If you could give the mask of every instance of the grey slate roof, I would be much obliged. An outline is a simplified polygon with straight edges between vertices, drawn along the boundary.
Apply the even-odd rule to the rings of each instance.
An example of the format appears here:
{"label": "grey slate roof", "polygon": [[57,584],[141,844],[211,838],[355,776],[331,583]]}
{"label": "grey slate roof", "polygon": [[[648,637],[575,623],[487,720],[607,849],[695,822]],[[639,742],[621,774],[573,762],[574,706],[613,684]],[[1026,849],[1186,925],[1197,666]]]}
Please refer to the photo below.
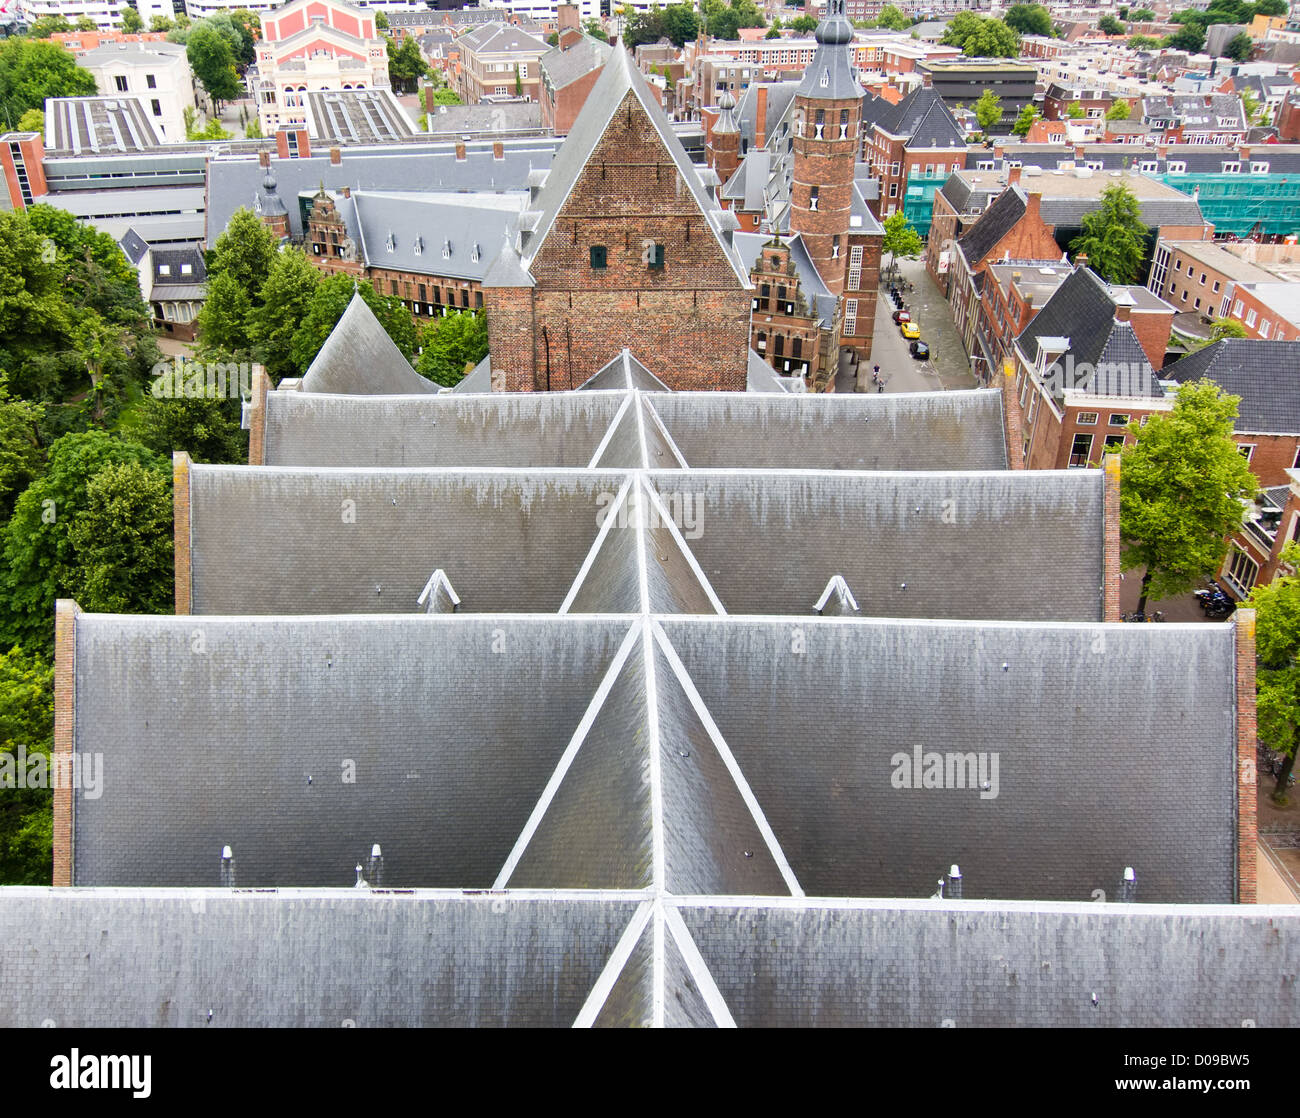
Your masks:
{"label": "grey slate roof", "polygon": [[434,136],[459,138],[463,135],[492,131],[535,131],[542,134],[540,103],[505,102],[468,105],[438,106],[430,115],[428,132]]}
{"label": "grey slate roof", "polygon": [[844,0],[828,0],[815,33],[818,46],[799,86],[799,93],[806,97],[830,100],[840,100],[862,96],[863,91],[854,74],[847,46],[853,39],[853,29],[846,16]]}
{"label": "grey slate roof", "polygon": [[[273,892],[48,889],[16,886],[0,902],[0,1026],[34,1028],[51,1019],[66,1027],[368,1027],[636,1025],[731,1023],[741,1026],[1048,1027],[1294,1027],[1299,1019],[1293,983],[1277,982],[1276,974],[1296,971],[1299,918],[1293,906],[1198,906],[1174,910],[1153,905],[980,903],[972,901],[668,900],[654,914],[640,897],[614,893],[475,895],[449,891],[284,890]],[[309,961],[287,927],[318,928]],[[656,968],[652,946],[657,925],[665,942],[663,964]]]}
{"label": "grey slate roof", "polygon": [[566,49],[556,46],[541,57],[540,64],[544,78],[554,90],[562,89],[594,70],[604,65],[614,49],[607,43],[585,35],[581,41]]}
{"label": "grey slate roof", "polygon": [[876,121],[877,126],[892,135],[909,137],[908,146],[919,148],[951,148],[965,150],[966,145],[963,131],[957,124],[942,98],[933,87],[920,86],[896,105],[880,108]]}
{"label": "grey slate roof", "polygon": [[1300,434],[1300,387],[1296,383],[1296,371],[1300,366],[1300,341],[1275,341],[1255,339],[1223,339],[1177,361],[1165,370],[1165,378],[1185,382],[1205,378],[1215,382],[1227,392],[1241,398],[1235,430],[1257,434]]}
{"label": "grey slate roof", "polygon": [[1012,186],[1001,193],[957,242],[959,248],[972,268],[976,267],[1016,225],[1026,213],[1026,198],[1022,189],[1017,186]]}
{"label": "grey slate roof", "polygon": [[119,239],[119,244],[129,262],[137,266],[149,249],[148,244],[138,235],[134,229],[128,229],[125,235]]}
{"label": "grey slate roof", "polygon": [[383,394],[436,392],[438,387],[415,372],[359,294],[354,294],[345,311],[301,380],[301,391],[315,393]]}

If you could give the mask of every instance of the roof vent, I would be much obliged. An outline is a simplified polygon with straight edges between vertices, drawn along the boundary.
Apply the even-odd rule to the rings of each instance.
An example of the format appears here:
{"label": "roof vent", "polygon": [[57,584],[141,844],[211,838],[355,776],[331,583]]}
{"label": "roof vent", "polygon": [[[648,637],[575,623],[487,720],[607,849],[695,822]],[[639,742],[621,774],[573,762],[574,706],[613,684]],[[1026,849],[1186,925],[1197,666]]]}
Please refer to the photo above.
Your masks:
{"label": "roof vent", "polygon": [[1136,892],[1136,875],[1132,867],[1125,867],[1119,890],[1119,903],[1134,903]]}
{"label": "roof vent", "polygon": [[235,862],[231,846],[225,845],[222,849],[220,861],[220,883],[223,888],[233,888],[235,884]]}
{"label": "roof vent", "polygon": [[958,864],[952,864],[946,879],[947,891],[947,895],[948,899],[962,899],[962,875]]}
{"label": "roof vent", "polygon": [[383,856],[380,844],[374,843],[368,861],[368,879],[372,886],[377,887],[382,886],[383,870]]}
{"label": "roof vent", "polygon": [[815,612],[824,616],[839,616],[859,613],[859,607],[842,575],[836,573],[830,580],[814,607]]}
{"label": "roof vent", "polygon": [[442,257],[445,259],[449,259],[452,254],[452,244],[449,239],[445,239],[442,248]]}

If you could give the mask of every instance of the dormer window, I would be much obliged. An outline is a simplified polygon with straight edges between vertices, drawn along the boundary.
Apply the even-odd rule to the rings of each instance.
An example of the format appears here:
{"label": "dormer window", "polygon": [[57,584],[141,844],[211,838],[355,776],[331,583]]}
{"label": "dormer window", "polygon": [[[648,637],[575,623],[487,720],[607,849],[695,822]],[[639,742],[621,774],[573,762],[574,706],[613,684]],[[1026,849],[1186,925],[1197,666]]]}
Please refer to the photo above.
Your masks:
{"label": "dormer window", "polygon": [[820,85],[823,89],[829,87],[829,70],[824,69],[820,79]]}
{"label": "dormer window", "polygon": [[387,235],[385,244],[387,253],[391,253],[395,252],[395,248],[396,246],[394,234],[390,231]]}
{"label": "dormer window", "polygon": [[445,259],[450,259],[452,252],[452,246],[449,239],[445,239],[442,248],[442,257]]}
{"label": "dormer window", "polygon": [[422,254],[423,244],[422,236],[416,236],[413,242],[413,253],[418,256]]}
{"label": "dormer window", "polygon": [[481,255],[480,245],[476,243],[472,245],[471,254],[471,262],[479,262]]}

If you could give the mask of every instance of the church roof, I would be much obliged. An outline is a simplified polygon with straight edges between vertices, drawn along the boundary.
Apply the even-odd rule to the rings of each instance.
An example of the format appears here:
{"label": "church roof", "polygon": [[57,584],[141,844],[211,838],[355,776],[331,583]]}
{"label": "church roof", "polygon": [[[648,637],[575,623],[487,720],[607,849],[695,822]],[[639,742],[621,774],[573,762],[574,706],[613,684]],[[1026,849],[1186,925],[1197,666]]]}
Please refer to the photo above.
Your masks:
{"label": "church roof", "polygon": [[401,393],[434,393],[438,386],[416,373],[360,295],[354,293],[344,313],[301,380],[301,391],[311,393],[369,394],[379,395]]}

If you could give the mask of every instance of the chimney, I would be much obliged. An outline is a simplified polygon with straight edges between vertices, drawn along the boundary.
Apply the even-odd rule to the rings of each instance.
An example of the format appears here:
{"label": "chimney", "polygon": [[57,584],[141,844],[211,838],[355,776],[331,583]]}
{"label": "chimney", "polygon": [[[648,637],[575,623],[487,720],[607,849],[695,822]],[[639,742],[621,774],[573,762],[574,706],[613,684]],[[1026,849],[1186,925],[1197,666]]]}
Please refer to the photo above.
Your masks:
{"label": "chimney", "polygon": [[760,83],[757,87],[756,98],[755,134],[754,143],[755,148],[761,148],[765,146],[766,137],[765,128],[767,101],[767,87]]}
{"label": "chimney", "polygon": [[1087,253],[1081,253],[1075,257],[1075,263],[1076,269],[1084,269],[1088,267],[1089,259]]}
{"label": "chimney", "polygon": [[270,152],[267,150],[261,150],[259,153],[259,165],[264,168],[270,168]]}
{"label": "chimney", "polygon": [[1117,302],[1115,306],[1115,320],[1121,322],[1129,322],[1131,318],[1131,314],[1132,306],[1130,302]]}
{"label": "chimney", "polygon": [[951,867],[946,879],[947,889],[946,895],[948,899],[962,899],[962,876],[958,864],[953,864]]}
{"label": "chimney", "polygon": [[1007,177],[1007,183],[1008,187],[1016,185],[1020,182],[1021,172],[1021,167],[1016,166],[1008,168]]}
{"label": "chimney", "polygon": [[493,156],[495,160],[503,160],[504,156],[504,152],[503,143],[500,141],[493,141]]}
{"label": "chimney", "polygon": [[455,145],[455,157],[458,162],[465,161],[466,159],[466,144],[462,141],[458,141]]}
{"label": "chimney", "polygon": [[927,71],[921,71],[921,88],[932,88],[932,74]]}
{"label": "chimney", "polygon": [[331,147],[329,152],[331,165],[337,166],[341,164],[341,147]]}
{"label": "chimney", "polygon": [[1026,216],[1036,220],[1040,219],[1041,204],[1042,196],[1041,191],[1033,191],[1026,194]]}
{"label": "chimney", "polygon": [[562,33],[565,29],[580,30],[579,15],[579,6],[572,3],[562,3],[557,6],[557,31]]}

